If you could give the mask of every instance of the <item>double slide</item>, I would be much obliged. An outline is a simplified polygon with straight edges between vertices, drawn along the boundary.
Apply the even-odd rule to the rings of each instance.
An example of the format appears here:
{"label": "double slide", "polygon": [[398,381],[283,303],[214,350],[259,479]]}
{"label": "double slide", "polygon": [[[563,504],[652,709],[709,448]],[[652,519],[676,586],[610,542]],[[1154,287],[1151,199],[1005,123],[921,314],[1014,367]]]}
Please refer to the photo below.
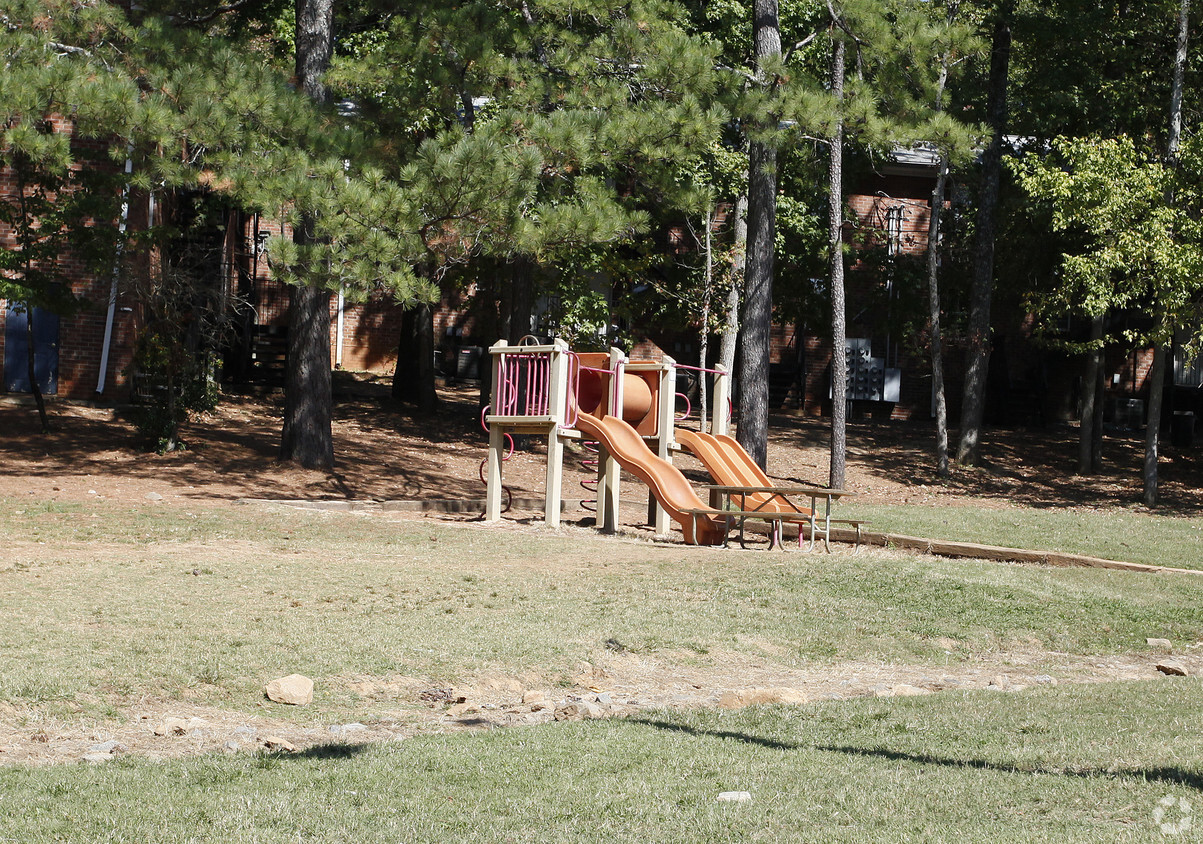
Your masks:
{"label": "double slide", "polygon": [[[687,544],[712,545],[720,543],[723,535],[721,511],[709,507],[699,499],[692,486],[678,468],[660,458],[650,450],[642,438],[632,426],[614,416],[596,417],[582,413],[575,424],[582,432],[596,439],[621,466],[648,486],[655,498],[681,527]],[[733,438],[677,429],[674,433],[676,439],[701,461],[715,480],[722,485],[751,487],[775,485]],[[799,508],[784,498],[767,493],[748,493],[741,503],[743,509],[806,515],[811,514],[808,508]]]}
{"label": "double slide", "polygon": [[[621,466],[648,486],[657,500],[674,521],[681,525],[686,543],[692,545],[716,545],[721,543],[724,532],[721,523],[721,512],[709,507],[699,499],[688,481],[677,467],[661,459],[648,448],[643,439],[631,425],[613,416],[597,417],[582,413],[575,424],[583,433],[596,439]],[[688,511],[710,511],[713,515]]]}

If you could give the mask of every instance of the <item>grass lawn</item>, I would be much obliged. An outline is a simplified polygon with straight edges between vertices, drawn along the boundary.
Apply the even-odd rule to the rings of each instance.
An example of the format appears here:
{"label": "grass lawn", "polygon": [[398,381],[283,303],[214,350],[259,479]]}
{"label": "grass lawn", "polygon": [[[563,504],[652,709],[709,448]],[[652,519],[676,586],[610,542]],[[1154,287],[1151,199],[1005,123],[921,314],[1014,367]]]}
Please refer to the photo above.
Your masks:
{"label": "grass lawn", "polygon": [[[651,713],[628,720],[563,724],[449,736],[425,736],[386,746],[326,745],[299,755],[209,756],[165,763],[131,759],[95,766],[0,769],[0,837],[26,842],[57,841],[489,841],[1114,841],[1198,840],[1198,828],[1166,836],[1154,814],[1163,800],[1161,823],[1178,825],[1187,814],[1203,814],[1203,733],[1198,729],[1203,687],[1196,679],[1166,684],[1131,683],[1034,690],[1012,694],[983,692],[881,701],[866,699],[813,706]],[[748,791],[749,802],[717,802],[719,793]]]}
{"label": "grass lawn", "polygon": [[[840,670],[849,663],[910,665],[953,671],[1021,654],[1036,669],[1071,653],[1084,661],[1147,654],[1146,637],[1169,638],[1178,649],[1203,641],[1203,577],[1006,565],[867,550],[856,556],[706,549],[601,537],[580,529],[555,532],[255,506],[186,507],[52,504],[0,500],[9,540],[0,555],[0,724],[13,734],[95,729],[126,722],[146,700],[198,704],[248,716],[265,713],[312,726],[398,715],[417,701],[377,700],[357,692],[362,682],[406,675],[440,687],[496,672],[552,688],[571,689],[575,665],[610,653],[607,642],[621,642],[630,662],[723,675],[733,684],[754,671]],[[630,718],[438,735],[427,730],[398,743],[316,745],[295,755],[243,751],[157,761],[126,753],[107,763],[0,767],[0,841],[426,841],[1165,840],[1152,815],[1163,797],[1176,798],[1162,820],[1177,822],[1182,797],[1200,823],[1172,840],[1189,840],[1203,828],[1203,686],[1197,678],[1032,687],[1022,691],[946,690],[925,697],[833,700],[790,707],[642,711]],[[1192,553],[1197,536],[1169,519],[1131,513],[1130,541],[1157,534],[1177,566]],[[264,703],[263,683],[293,671],[317,683],[314,704],[297,709]],[[1061,548],[1062,513],[1005,510],[999,518],[1020,521]],[[750,791],[748,803],[716,803],[721,791]]]}
{"label": "grass lawn", "polygon": [[839,515],[870,520],[872,531],[1034,550],[1047,550],[1081,554],[1115,560],[1180,568],[1203,569],[1203,520],[1184,516],[1153,515],[1126,508],[1079,510],[1024,508],[929,507],[856,504],[851,499],[839,505]]}

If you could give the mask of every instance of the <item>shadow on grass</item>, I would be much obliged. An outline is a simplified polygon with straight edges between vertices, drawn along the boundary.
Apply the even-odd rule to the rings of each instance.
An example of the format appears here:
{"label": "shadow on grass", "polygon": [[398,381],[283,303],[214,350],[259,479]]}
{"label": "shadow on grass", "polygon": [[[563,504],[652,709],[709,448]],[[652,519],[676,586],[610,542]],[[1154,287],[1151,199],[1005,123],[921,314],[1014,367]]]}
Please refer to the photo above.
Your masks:
{"label": "shadow on grass", "polygon": [[1112,770],[1097,768],[1061,768],[1049,766],[1019,766],[972,758],[964,759],[921,753],[912,753],[881,748],[809,744],[769,738],[744,732],[703,729],[661,720],[634,718],[631,723],[703,738],[729,739],[772,749],[785,751],[811,749],[821,752],[953,768],[965,768],[1023,774],[1076,777],[1085,779],[1122,777],[1151,782],[1173,783],[1203,792],[1203,775],[1200,771],[1174,767],[1134,768]]}
{"label": "shadow on grass", "polygon": [[797,742],[784,741],[733,731],[712,730],[702,729],[666,721],[637,718],[632,718],[629,722],[667,731],[683,733],[698,737],[729,739],[777,750],[798,750],[808,746]]}
{"label": "shadow on grass", "polygon": [[1062,768],[1046,766],[1026,766],[1002,764],[980,759],[958,759],[922,753],[910,753],[880,748],[863,748],[848,746],[814,745],[813,749],[818,751],[912,763],[1026,774],[1064,776],[1088,779],[1093,778],[1130,778],[1143,781],[1172,783],[1203,792],[1203,772],[1175,767],[1133,768],[1111,770],[1095,768]]}
{"label": "shadow on grass", "polygon": [[322,744],[318,744],[297,752],[279,751],[274,751],[264,755],[275,761],[326,760],[342,760],[355,758],[369,750],[371,745],[367,743],[350,743],[333,742]]}

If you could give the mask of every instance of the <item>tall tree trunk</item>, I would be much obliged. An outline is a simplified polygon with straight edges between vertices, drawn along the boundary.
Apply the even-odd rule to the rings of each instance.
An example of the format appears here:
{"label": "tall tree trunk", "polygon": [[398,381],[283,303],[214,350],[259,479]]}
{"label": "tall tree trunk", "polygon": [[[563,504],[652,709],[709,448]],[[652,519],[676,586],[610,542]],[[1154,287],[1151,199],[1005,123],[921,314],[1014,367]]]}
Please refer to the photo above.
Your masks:
{"label": "tall tree trunk", "polygon": [[740,195],[736,200],[734,212],[734,249],[732,259],[732,284],[727,296],[725,322],[720,342],[719,363],[729,372],[733,372],[739,327],[739,310],[745,275],[747,236],[747,195]]}
{"label": "tall tree trunk", "polygon": [[[34,321],[34,308],[32,304],[27,302],[25,306],[26,310],[27,371],[27,375],[38,412],[42,435],[49,434],[50,430],[44,398],[36,374],[35,330]],[[27,278],[29,269],[27,261]]]}
{"label": "tall tree trunk", "polygon": [[516,344],[532,332],[532,319],[534,307],[534,263],[531,257],[526,255],[516,255],[510,265],[511,286],[510,313],[508,324],[508,339],[511,344]]}
{"label": "tall tree trunk", "polygon": [[831,73],[831,92],[836,104],[837,116],[829,142],[829,234],[832,322],[832,361],[831,365],[832,393],[829,486],[834,489],[842,489],[845,483],[846,457],[847,380],[845,291],[844,287],[842,168],[843,122],[842,112],[845,68],[845,42],[837,37],[833,46]]}
{"label": "tall tree trunk", "polygon": [[[738,441],[753,459],[763,468],[767,466],[768,388],[770,366],[770,348],[777,180],[777,149],[773,142],[752,139],[749,145],[748,235],[747,241],[746,286],[741,338]],[[753,33],[758,73],[762,72],[764,61],[781,54],[778,6],[777,0],[753,0]]]}
{"label": "tall tree trunk", "polygon": [[332,415],[329,291],[319,287],[304,285],[291,287],[287,367],[285,381],[285,406],[280,458],[293,461],[306,468],[330,472],[333,468]]}
{"label": "tall tree trunk", "polygon": [[[713,235],[712,231],[714,216],[713,206],[708,204],[704,217],[705,233],[703,244],[704,262],[703,300],[702,311],[702,325],[699,335],[699,346],[698,367],[703,370],[707,368],[710,331],[713,278]],[[699,399],[699,418],[701,430],[707,430],[708,420],[708,394],[707,373],[699,370],[698,377]]]}
{"label": "tall tree trunk", "polygon": [[[290,317],[288,370],[286,374],[284,417],[280,458],[298,463],[305,468],[332,471],[333,463],[329,291],[318,286],[294,286],[290,293]],[[296,7],[296,46],[295,71],[300,89],[319,104],[328,103],[329,95],[321,77],[329,66],[333,44],[333,0],[298,0]],[[294,232],[294,242],[303,247],[315,243],[312,220],[302,219]]]}
{"label": "tall tree trunk", "polygon": [[1150,386],[1146,432],[1145,452],[1143,466],[1143,501],[1146,506],[1153,507],[1158,501],[1158,470],[1159,440],[1165,379],[1167,350],[1164,344],[1158,343],[1154,348],[1154,360],[1149,374]]}
{"label": "tall tree trunk", "polygon": [[1080,474],[1090,474],[1099,470],[1095,454],[1095,419],[1102,414],[1102,393],[1100,389],[1099,378],[1103,354],[1102,343],[1105,315],[1099,314],[1092,318],[1090,339],[1093,345],[1087,357],[1086,368],[1083,378],[1083,391],[1079,435],[1078,470]]}
{"label": "tall tree trunk", "polygon": [[973,281],[971,290],[966,369],[961,416],[961,432],[956,461],[964,465],[975,465],[979,460],[980,438],[985,405],[988,368],[991,349],[991,305],[994,286],[993,269],[997,211],[1002,163],[1002,149],[1007,117],[1007,91],[1011,45],[1011,1],[1000,8],[993,34],[987,100],[987,120],[991,130],[991,141],[982,157],[982,181],[979,193]]}
{"label": "tall tree trunk", "polygon": [[[929,318],[931,335],[930,350],[933,380],[932,387],[936,418],[936,449],[938,478],[949,478],[947,409],[943,361],[941,307],[938,277],[940,226],[944,205],[949,162],[942,150],[939,159],[937,177],[930,204],[927,251],[927,269],[929,304]],[[949,55],[945,52],[941,57],[940,71],[937,83],[935,110],[943,111],[943,99],[948,77]],[[948,9],[947,21],[951,26],[958,12],[959,2],[951,2]]]}
{"label": "tall tree trunk", "polygon": [[[1162,335],[1173,327],[1162,323],[1165,318],[1163,311],[1155,329],[1153,366],[1149,376],[1151,380],[1146,435],[1146,449],[1143,468],[1143,500],[1146,506],[1153,507],[1158,500],[1158,460],[1160,427],[1166,367],[1167,345]],[[1182,121],[1182,105],[1184,78],[1188,49],[1190,0],[1181,0],[1178,17],[1178,27],[1172,83],[1170,115],[1166,157],[1167,167],[1177,168]],[[1169,204],[1174,202],[1172,188],[1166,197]]]}
{"label": "tall tree trunk", "polygon": [[938,277],[940,222],[944,201],[948,167],[946,158],[941,155],[937,180],[932,195],[928,234],[927,261],[930,330],[931,334],[930,347],[936,420],[936,441],[937,473],[940,478],[948,478],[950,474],[949,462],[947,411],[944,377],[940,297]]}
{"label": "tall tree trunk", "polygon": [[438,400],[435,377],[434,354],[433,307],[423,302],[405,313],[402,322],[398,361],[393,380],[391,393],[394,399],[415,405],[418,411],[425,414],[431,413],[437,408]]}

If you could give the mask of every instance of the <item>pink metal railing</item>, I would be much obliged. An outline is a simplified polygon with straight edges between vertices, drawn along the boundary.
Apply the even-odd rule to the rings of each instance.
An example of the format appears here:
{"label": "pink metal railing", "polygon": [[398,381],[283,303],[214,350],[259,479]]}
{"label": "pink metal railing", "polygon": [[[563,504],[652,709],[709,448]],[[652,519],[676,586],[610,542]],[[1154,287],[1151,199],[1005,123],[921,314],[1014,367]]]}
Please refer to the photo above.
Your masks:
{"label": "pink metal railing", "polygon": [[[675,421],[679,422],[687,420],[691,415],[693,410],[691,401],[686,393],[681,392],[677,392],[675,396],[684,399],[685,403],[685,410],[680,414],[675,415]],[[722,370],[717,369],[692,366],[676,363],[673,368],[680,369],[689,370],[704,374],[725,374]]]}
{"label": "pink metal railing", "polygon": [[572,398],[576,395],[579,381],[580,363],[576,355],[570,352],[564,407],[551,408],[551,366],[553,351],[514,352],[501,353],[498,360],[498,380],[493,415],[498,417],[527,416],[537,417],[554,415],[561,416],[561,427],[571,428],[575,426],[578,411]]}
{"label": "pink metal railing", "polygon": [[550,382],[550,352],[516,352],[499,355],[497,399],[494,416],[544,416],[549,414]]}

